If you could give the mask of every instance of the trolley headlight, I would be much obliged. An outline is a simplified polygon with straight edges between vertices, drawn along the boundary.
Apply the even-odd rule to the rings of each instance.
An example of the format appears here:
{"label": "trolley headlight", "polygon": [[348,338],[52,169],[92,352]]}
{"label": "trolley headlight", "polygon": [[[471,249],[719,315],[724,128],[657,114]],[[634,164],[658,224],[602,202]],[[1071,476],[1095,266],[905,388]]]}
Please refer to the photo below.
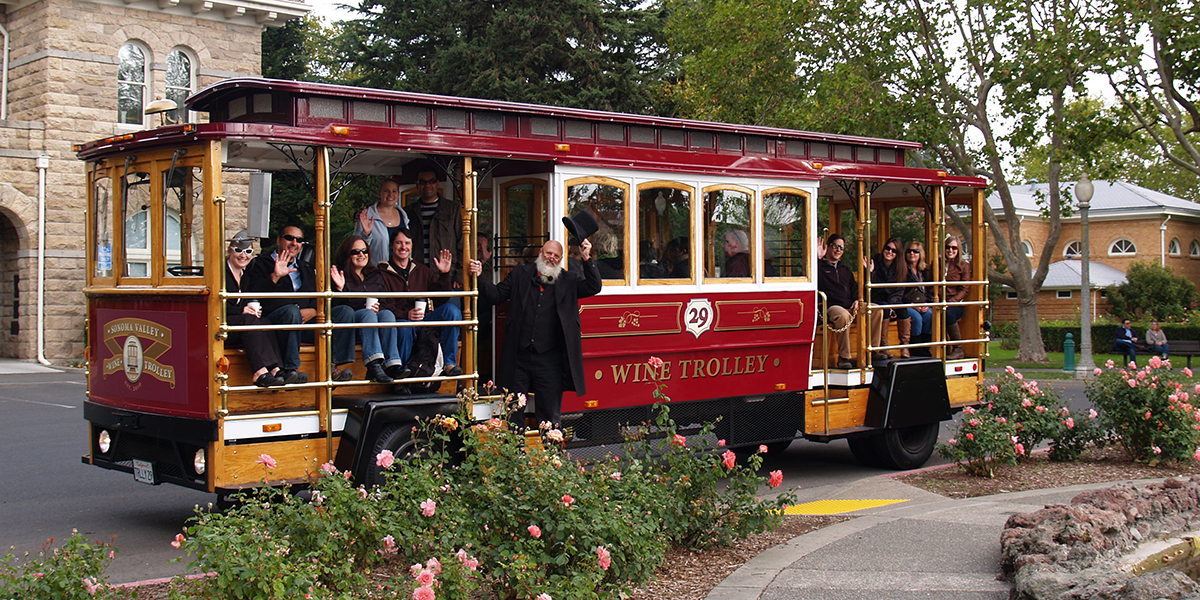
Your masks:
{"label": "trolley headlight", "polygon": [[204,448],[202,448],[197,450],[194,456],[194,469],[196,473],[201,475],[205,473],[206,469],[206,453]]}
{"label": "trolley headlight", "polygon": [[103,454],[107,454],[111,448],[111,442],[112,442],[110,433],[106,430],[102,430],[98,436],[97,442],[99,451]]}

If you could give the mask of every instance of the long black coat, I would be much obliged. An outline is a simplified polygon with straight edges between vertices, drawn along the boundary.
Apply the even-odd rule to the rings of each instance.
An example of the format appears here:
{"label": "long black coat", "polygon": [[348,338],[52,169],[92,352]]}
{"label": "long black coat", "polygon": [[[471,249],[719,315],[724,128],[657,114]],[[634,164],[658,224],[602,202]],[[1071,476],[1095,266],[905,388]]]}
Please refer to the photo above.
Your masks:
{"label": "long black coat", "polygon": [[[560,279],[554,286],[556,310],[564,335],[563,346],[566,350],[569,373],[564,387],[582,397],[586,392],[582,358],[581,329],[579,315],[578,300],[595,295],[602,290],[602,282],[596,261],[592,258],[582,264],[582,273],[572,270],[564,270]],[[538,275],[536,265],[526,264],[514,268],[498,286],[485,277],[479,277],[481,294],[493,305],[499,305],[506,300],[510,301],[503,345],[503,352],[496,383],[505,388],[511,388],[515,378],[516,367],[514,363],[519,347],[518,339],[527,305],[537,302],[538,288]]]}

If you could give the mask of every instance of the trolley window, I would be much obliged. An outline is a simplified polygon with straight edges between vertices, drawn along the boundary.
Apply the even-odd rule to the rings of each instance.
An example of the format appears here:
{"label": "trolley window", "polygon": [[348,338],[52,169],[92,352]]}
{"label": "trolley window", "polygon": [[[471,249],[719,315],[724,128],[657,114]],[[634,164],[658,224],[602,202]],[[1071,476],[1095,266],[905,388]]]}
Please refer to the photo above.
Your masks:
{"label": "trolley window", "polygon": [[607,285],[622,285],[628,283],[627,272],[627,239],[625,207],[630,188],[625,182],[602,177],[585,177],[566,181],[567,215],[572,215],[585,210],[591,212],[599,225],[599,230],[590,239],[592,243],[592,255],[596,257],[599,270]]}
{"label": "trolley window", "polygon": [[122,215],[124,226],[124,265],[123,276],[130,278],[149,278],[150,271],[152,235],[150,214],[152,201],[151,175],[148,171],[128,171],[124,176],[124,187]]}
{"label": "trolley window", "polygon": [[692,247],[692,208],[694,192],[692,187],[677,183],[660,181],[639,185],[638,218],[638,280],[659,283],[691,283],[691,267],[688,249]]}
{"label": "trolley window", "polygon": [[164,187],[163,198],[164,212],[164,243],[163,247],[167,277],[203,276],[203,210],[201,168],[194,166],[176,166],[163,171]]}
{"label": "trolley window", "polygon": [[93,211],[94,219],[93,242],[93,278],[111,278],[113,274],[112,220],[113,216],[112,179],[107,175],[97,171],[93,184]]}
{"label": "trolley window", "polygon": [[801,191],[790,189],[773,189],[763,192],[763,220],[765,251],[763,272],[765,278],[807,278],[808,258],[806,234],[807,230],[808,195]]}
{"label": "trolley window", "polygon": [[703,222],[704,230],[703,255],[704,259],[704,277],[706,282],[752,281],[754,274],[753,246],[750,240],[753,229],[752,214],[753,193],[749,189],[730,187],[705,189]]}

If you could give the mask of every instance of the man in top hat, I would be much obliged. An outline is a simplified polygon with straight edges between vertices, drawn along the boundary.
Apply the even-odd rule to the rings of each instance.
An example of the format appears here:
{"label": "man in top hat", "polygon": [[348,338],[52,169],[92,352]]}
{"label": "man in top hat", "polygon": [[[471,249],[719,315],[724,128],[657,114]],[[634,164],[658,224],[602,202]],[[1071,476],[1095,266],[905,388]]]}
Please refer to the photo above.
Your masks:
{"label": "man in top hat", "polygon": [[[498,286],[486,278],[479,278],[480,292],[493,306],[510,300],[502,356],[496,383],[511,393],[533,393],[536,421],[560,425],[563,390],[575,391],[580,397],[586,393],[582,356],[581,332],[578,306],[579,300],[601,292],[602,282],[596,262],[590,255],[591,244],[586,238],[597,231],[598,226],[593,216],[585,212],[572,219],[564,218],[563,222],[574,237],[580,240],[582,272],[563,269],[563,246],[552,239],[543,245],[535,263],[516,266]],[[470,260],[468,271],[477,276],[483,272],[479,260]]]}

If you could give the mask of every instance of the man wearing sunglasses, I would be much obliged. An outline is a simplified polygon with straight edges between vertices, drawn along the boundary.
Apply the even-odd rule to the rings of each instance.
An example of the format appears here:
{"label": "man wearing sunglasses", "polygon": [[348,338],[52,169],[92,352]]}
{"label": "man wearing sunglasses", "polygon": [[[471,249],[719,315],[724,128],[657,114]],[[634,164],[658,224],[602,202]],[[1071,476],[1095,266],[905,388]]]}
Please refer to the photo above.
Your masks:
{"label": "man wearing sunglasses", "polygon": [[[258,292],[299,293],[316,291],[316,278],[314,266],[300,259],[305,239],[300,225],[288,224],[281,229],[276,240],[276,250],[269,255],[261,255],[254,259],[246,270],[247,291]],[[273,324],[299,324],[311,322],[317,315],[316,298],[261,298],[262,315]],[[308,379],[307,375],[299,370],[301,365],[299,354],[302,332],[298,330],[279,330],[277,334],[283,368],[278,375],[288,384],[305,383]],[[352,323],[354,319],[353,310],[344,305],[333,306],[332,320],[337,323]],[[336,340],[347,334],[353,335],[353,330],[335,330],[334,348],[340,347]],[[334,357],[334,364],[352,363],[355,358]],[[304,336],[311,338],[311,332]]]}
{"label": "man wearing sunglasses", "polygon": [[855,369],[857,365],[851,355],[849,326],[858,307],[858,285],[855,277],[850,268],[841,263],[845,248],[844,236],[835,233],[830,236],[827,243],[818,242],[818,290],[826,294],[830,326],[838,330],[838,354],[837,369]]}
{"label": "man wearing sunglasses", "polygon": [[[417,172],[416,186],[419,193],[419,200],[405,207],[413,243],[412,258],[418,263],[436,269],[433,258],[441,256],[443,250],[449,250],[452,255],[451,275],[454,289],[461,289],[462,233],[462,208],[459,203],[440,196],[440,184],[437,172],[431,168],[423,168]],[[461,307],[460,300],[454,298],[446,301]]]}

